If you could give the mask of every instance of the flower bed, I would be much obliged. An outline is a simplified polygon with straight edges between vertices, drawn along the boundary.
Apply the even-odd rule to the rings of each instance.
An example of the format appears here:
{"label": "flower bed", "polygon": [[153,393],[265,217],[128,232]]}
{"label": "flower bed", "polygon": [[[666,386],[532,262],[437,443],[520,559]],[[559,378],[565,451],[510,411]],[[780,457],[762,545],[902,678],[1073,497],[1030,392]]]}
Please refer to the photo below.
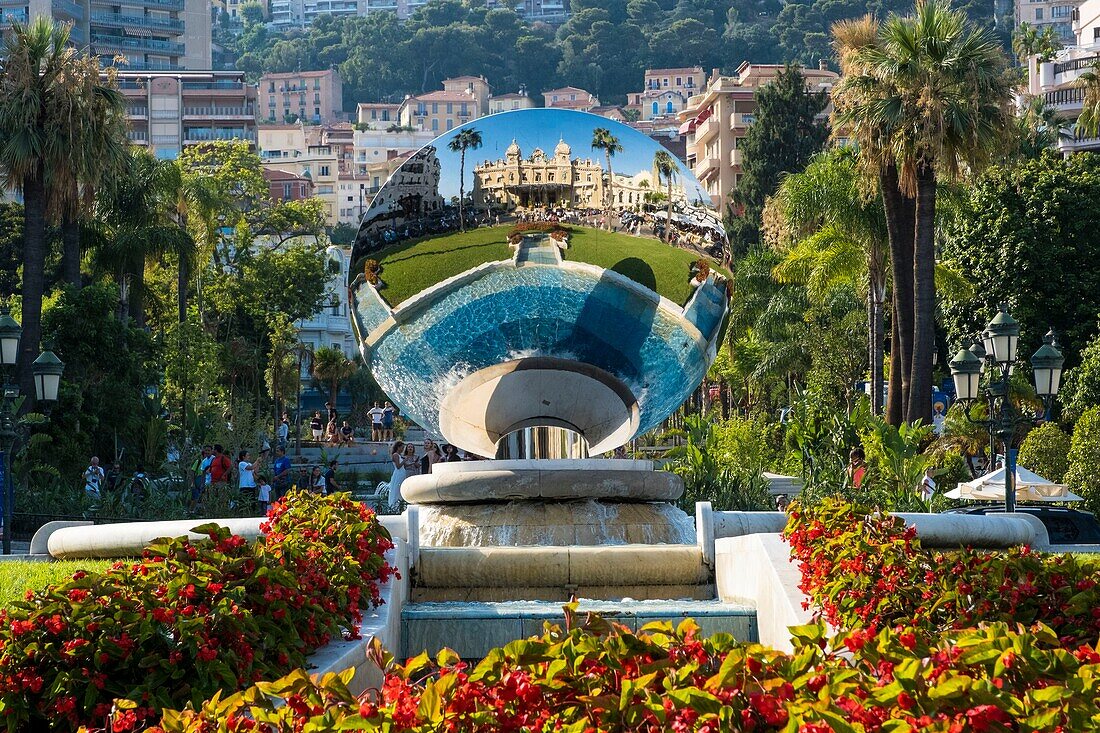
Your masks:
{"label": "flower bed", "polygon": [[837,500],[827,500],[813,507],[793,505],[785,532],[802,574],[801,589],[811,598],[821,616],[836,628],[853,629],[912,626],[927,636],[995,621],[1028,625],[1039,621],[1050,626],[1067,645],[1096,641],[1100,634],[1100,572],[1096,563],[1077,556],[1041,554],[1024,547],[994,553],[969,550],[934,552],[921,547],[914,528],[906,526],[900,518],[881,513],[874,513]]}
{"label": "flower bed", "polygon": [[190,711],[166,713],[157,730],[167,733],[206,733],[256,730],[302,733],[355,729],[401,732],[602,731],[787,731],[803,733],[834,731],[1093,731],[1100,723],[1100,655],[1088,645],[1067,653],[1049,629],[1022,633],[1003,623],[986,629],[954,632],[928,646],[907,630],[842,636],[828,644],[819,625],[799,628],[799,648],[793,656],[734,640],[726,634],[701,640],[693,623],[654,625],[637,634],[592,618],[589,625],[565,631],[555,628],[538,639],[510,643],[471,669],[446,650],[434,661],[422,655],[388,675],[378,701],[350,696],[340,676],[314,682],[302,671]]}
{"label": "flower bed", "polygon": [[394,572],[382,555],[394,545],[372,511],[344,495],[325,497],[295,492],[270,510],[261,541],[252,544],[211,523],[195,530],[210,536],[211,542],[193,543],[185,539],[165,540],[151,545],[138,563],[119,562],[103,574],[77,572],[70,581],[31,593],[0,614],[0,729],[37,728],[47,720],[56,726],[104,726],[115,700],[125,700],[112,728],[117,731],[136,728],[157,717],[162,708],[201,702],[220,690],[236,690],[262,679],[273,679],[305,664],[307,655],[340,635],[357,636],[363,608],[380,604],[379,586]]}

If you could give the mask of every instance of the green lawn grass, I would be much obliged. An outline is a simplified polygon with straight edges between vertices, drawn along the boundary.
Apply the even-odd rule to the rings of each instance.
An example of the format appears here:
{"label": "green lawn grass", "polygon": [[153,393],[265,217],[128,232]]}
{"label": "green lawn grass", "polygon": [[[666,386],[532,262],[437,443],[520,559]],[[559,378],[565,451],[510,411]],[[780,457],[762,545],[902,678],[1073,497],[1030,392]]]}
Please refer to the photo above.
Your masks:
{"label": "green lawn grass", "polygon": [[46,562],[0,561],[0,609],[7,607],[12,601],[22,598],[26,590],[31,589],[38,590],[52,584],[56,584],[69,580],[78,569],[90,572],[101,572],[109,568],[115,560],[74,560],[72,561]]}
{"label": "green lawn grass", "polygon": [[[380,292],[393,307],[432,285],[482,264],[511,258],[512,252],[505,241],[511,225],[481,228],[465,233],[410,241],[385,250],[375,256],[383,267],[381,277],[387,286]],[[699,258],[693,253],[666,245],[656,240],[572,225],[573,232],[565,259],[595,265],[621,273],[648,287],[677,304],[684,304],[693,291],[689,283],[691,264]]]}

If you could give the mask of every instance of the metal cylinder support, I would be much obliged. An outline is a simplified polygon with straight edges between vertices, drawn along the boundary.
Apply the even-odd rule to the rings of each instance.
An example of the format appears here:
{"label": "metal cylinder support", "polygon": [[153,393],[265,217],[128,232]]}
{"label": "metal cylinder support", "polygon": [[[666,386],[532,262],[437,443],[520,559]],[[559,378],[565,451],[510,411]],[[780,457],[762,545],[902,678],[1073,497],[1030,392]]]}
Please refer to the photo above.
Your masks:
{"label": "metal cylinder support", "polygon": [[516,430],[502,437],[496,444],[496,459],[581,459],[589,456],[588,443],[581,433],[567,428],[554,426],[531,426]]}

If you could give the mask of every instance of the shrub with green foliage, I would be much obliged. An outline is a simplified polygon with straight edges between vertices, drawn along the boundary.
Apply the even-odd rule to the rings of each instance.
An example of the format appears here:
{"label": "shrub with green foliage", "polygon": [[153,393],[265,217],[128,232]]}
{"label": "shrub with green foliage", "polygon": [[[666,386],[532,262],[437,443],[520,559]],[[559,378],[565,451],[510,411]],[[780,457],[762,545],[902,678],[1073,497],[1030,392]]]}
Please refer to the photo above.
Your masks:
{"label": "shrub with green foliage", "polygon": [[328,733],[335,730],[366,730],[393,733],[492,733],[529,731],[575,733],[723,733],[728,732],[840,733],[908,731],[995,733],[1020,730],[1048,733],[1094,730],[1100,725],[1100,656],[1091,645],[1066,648],[1042,625],[1029,630],[1002,623],[948,634],[929,642],[909,630],[853,631],[828,639],[822,626],[793,627],[796,650],[789,655],[719,634],[704,639],[694,622],[650,624],[639,632],[591,616],[586,623],[550,628],[541,636],[495,649],[473,668],[446,649],[433,660],[423,654],[391,669],[377,697],[370,693],[357,698],[348,691],[349,673],[313,679],[301,671],[232,696],[213,699],[199,709],[166,712],[155,733],[240,733],[259,729],[271,733]]}
{"label": "shrub with green foliage", "polygon": [[1069,457],[1071,446],[1071,437],[1055,423],[1046,423],[1030,431],[1020,447],[1017,462],[1022,466],[1056,483],[1062,482],[1069,468]]}
{"label": "shrub with green foliage", "polygon": [[1081,351],[1079,364],[1066,370],[1058,398],[1063,406],[1063,415],[1067,420],[1074,421],[1078,419],[1090,408],[1100,406],[1100,339],[1094,339]]}
{"label": "shrub with green foliage", "polygon": [[334,638],[357,635],[362,609],[381,603],[379,585],[394,573],[383,555],[393,544],[371,510],[341,494],[324,497],[297,491],[272,508],[261,539],[252,544],[212,523],[194,530],[210,537],[209,543],[170,538],[153,543],[139,562],[119,562],[104,573],[78,571],[69,581],[31,592],[0,613],[0,716],[7,730],[74,729],[80,726],[102,727],[119,699],[125,701],[126,719],[114,722],[114,731],[128,730],[156,717],[162,708],[201,702],[220,690],[238,690],[262,679],[273,679],[305,664],[308,655]]}
{"label": "shrub with green foliage", "polygon": [[1094,512],[1100,512],[1100,406],[1090,408],[1082,414],[1076,424],[1070,445],[1068,460],[1069,466],[1063,480],[1072,490],[1084,498],[1087,508]]}
{"label": "shrub with green foliage", "polygon": [[1002,552],[983,552],[970,549],[938,553],[922,549],[914,527],[907,527],[900,518],[839,501],[827,500],[814,506],[792,505],[785,534],[803,576],[799,587],[811,598],[820,615],[835,628],[873,632],[883,628],[912,628],[928,640],[954,629],[973,627],[981,623],[1047,624],[1066,646],[1095,642],[1100,634],[1100,567],[1094,562],[1073,555],[1042,554],[1021,546]]}

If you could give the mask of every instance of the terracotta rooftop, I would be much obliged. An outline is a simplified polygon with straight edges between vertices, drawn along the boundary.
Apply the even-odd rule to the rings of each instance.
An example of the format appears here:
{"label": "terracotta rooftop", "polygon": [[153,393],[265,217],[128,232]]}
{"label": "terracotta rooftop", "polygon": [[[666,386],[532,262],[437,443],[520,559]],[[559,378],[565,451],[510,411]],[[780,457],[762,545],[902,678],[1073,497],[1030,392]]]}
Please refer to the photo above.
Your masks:
{"label": "terracotta rooftop", "polygon": [[670,68],[648,69],[644,72],[647,76],[652,75],[677,74],[694,74],[703,73],[702,67],[684,67],[680,68]]}

